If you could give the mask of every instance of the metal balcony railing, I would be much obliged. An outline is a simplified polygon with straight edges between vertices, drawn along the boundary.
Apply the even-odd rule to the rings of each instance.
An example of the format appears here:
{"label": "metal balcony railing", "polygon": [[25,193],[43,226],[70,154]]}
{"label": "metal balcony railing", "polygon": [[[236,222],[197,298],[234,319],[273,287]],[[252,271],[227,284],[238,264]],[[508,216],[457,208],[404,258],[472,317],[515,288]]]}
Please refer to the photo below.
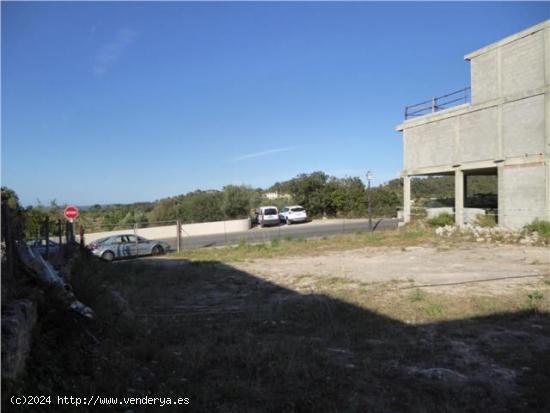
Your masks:
{"label": "metal balcony railing", "polygon": [[406,106],[404,115],[406,120],[413,117],[422,116],[452,107],[461,104],[470,102],[471,98],[471,87],[467,87],[439,97],[434,97],[430,100],[412,105]]}

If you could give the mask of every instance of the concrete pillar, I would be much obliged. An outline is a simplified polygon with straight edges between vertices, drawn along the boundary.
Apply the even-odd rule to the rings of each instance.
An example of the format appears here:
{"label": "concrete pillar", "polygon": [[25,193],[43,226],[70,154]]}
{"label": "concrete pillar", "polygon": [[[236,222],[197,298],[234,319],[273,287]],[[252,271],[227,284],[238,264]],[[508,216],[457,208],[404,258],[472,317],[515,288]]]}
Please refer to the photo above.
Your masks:
{"label": "concrete pillar", "polygon": [[501,227],[506,227],[506,218],[504,213],[505,211],[505,199],[504,195],[506,190],[504,180],[504,168],[502,164],[497,167],[497,196],[498,218],[498,225]]}
{"label": "concrete pillar", "polygon": [[463,186],[463,190],[464,198],[463,196],[464,201],[463,205],[464,207],[468,207],[468,175],[464,174],[464,178],[463,180],[464,184]]}
{"label": "concrete pillar", "polygon": [[464,175],[463,171],[457,169],[455,172],[455,224],[460,227],[464,225]]}
{"label": "concrete pillar", "polygon": [[408,176],[404,176],[403,179],[403,183],[404,193],[403,197],[404,205],[403,209],[404,217],[404,221],[405,223],[409,223],[411,219],[411,192],[410,177]]}

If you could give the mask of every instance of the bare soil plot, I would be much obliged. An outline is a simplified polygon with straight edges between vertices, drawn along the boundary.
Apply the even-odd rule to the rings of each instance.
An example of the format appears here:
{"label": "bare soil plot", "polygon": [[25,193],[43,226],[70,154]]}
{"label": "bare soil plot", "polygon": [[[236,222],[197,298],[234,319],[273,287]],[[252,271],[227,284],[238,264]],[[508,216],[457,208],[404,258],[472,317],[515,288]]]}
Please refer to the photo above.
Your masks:
{"label": "bare soil plot", "polygon": [[[329,277],[339,277],[349,282],[366,283],[397,281],[406,282],[417,286],[453,284],[477,282],[467,286],[469,292],[477,290],[485,294],[489,292],[497,294],[503,289],[514,288],[518,285],[532,284],[538,276],[550,275],[550,247],[526,247],[515,245],[493,245],[465,244],[441,246],[422,245],[399,248],[393,247],[369,247],[344,251],[327,252],[323,255],[311,256],[291,256],[274,259],[257,259],[233,263],[236,268],[262,277],[278,284],[294,286],[297,276],[302,284]],[[485,281],[504,279],[509,278],[506,282],[481,283]],[[464,290],[460,289],[446,289],[450,292]]]}

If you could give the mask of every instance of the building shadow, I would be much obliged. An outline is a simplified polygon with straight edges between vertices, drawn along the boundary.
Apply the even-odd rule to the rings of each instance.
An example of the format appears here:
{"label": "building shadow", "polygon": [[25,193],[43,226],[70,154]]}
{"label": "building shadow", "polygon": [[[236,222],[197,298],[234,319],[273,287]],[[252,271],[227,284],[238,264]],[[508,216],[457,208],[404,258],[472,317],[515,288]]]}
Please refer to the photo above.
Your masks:
{"label": "building shadow", "polygon": [[[550,318],[548,314],[528,311],[414,325],[399,321],[323,293],[305,282],[293,290],[217,261],[185,262],[164,258],[162,266],[152,260],[123,261],[116,265],[100,263],[98,268],[107,274],[98,280],[122,294],[127,301],[133,316],[112,318],[108,305],[96,307],[99,316],[108,321],[95,330],[101,344],[95,347],[89,372],[77,369],[64,377],[63,382],[90,393],[117,396],[168,395],[190,397],[190,411],[207,412],[474,412],[550,411]],[[72,348],[60,344],[49,361],[33,360],[31,365],[71,359]],[[128,406],[133,411],[156,411],[159,406]],[[181,407],[165,406],[163,411],[182,411]]]}

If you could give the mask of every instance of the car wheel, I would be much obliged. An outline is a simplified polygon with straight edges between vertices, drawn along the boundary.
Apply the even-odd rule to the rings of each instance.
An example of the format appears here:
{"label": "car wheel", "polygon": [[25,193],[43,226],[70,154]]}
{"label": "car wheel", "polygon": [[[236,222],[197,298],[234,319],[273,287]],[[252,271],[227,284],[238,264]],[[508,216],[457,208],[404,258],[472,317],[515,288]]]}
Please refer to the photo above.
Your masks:
{"label": "car wheel", "polygon": [[152,250],[152,255],[156,256],[157,255],[162,255],[164,251],[162,247],[157,245]]}
{"label": "car wheel", "polygon": [[113,253],[110,251],[105,251],[101,256],[102,259],[109,262],[113,261],[115,257]]}
{"label": "car wheel", "polygon": [[292,221],[291,220],[287,218],[286,223],[288,224],[286,225],[291,225],[292,223]]}

